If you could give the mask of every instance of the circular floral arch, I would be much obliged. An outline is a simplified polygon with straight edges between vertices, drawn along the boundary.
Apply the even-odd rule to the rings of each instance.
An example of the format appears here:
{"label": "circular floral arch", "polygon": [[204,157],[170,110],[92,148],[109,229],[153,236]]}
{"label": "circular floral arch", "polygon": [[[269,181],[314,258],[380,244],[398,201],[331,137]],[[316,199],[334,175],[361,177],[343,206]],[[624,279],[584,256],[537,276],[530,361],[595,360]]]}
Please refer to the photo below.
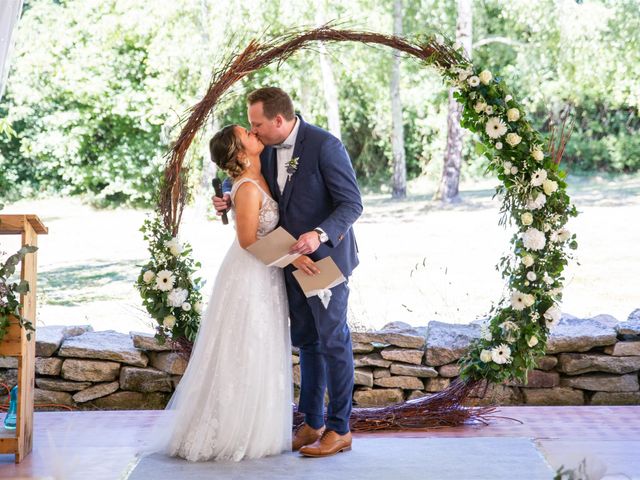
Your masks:
{"label": "circular floral arch", "polygon": [[[511,225],[516,230],[511,239],[511,251],[500,259],[497,266],[506,282],[506,291],[490,313],[490,320],[483,326],[481,337],[473,342],[468,352],[460,361],[460,378],[443,392],[415,401],[378,409],[353,409],[352,429],[367,429],[424,427],[460,424],[470,419],[481,419],[491,411],[491,407],[465,408],[462,403],[472,389],[485,382],[526,381],[527,372],[535,367],[537,359],[544,355],[549,331],[561,319],[558,304],[562,297],[563,271],[570,257],[568,248],[576,249],[576,238],[564,228],[569,218],[577,213],[566,192],[565,173],[558,168],[568,134],[546,140],[527,121],[522,106],[510,92],[502,79],[485,70],[476,69],[456,44],[431,36],[420,42],[376,33],[344,30],[324,26],[313,30],[288,33],[264,44],[253,39],[242,53],[232,55],[214,74],[204,98],[192,108],[172,149],[165,171],[160,194],[159,209],[166,238],[176,238],[187,196],[185,156],[194,138],[224,94],[235,82],[275,61],[281,62],[315,42],[353,42],[384,45],[416,58],[439,71],[445,83],[455,88],[455,98],[464,106],[460,125],[480,136],[479,150],[489,159],[488,169],[501,181],[496,193],[503,196],[500,224]],[[171,330],[184,312],[177,308],[170,325],[162,325],[162,316],[157,317],[161,328]],[[174,240],[164,241],[169,251],[177,248]]]}

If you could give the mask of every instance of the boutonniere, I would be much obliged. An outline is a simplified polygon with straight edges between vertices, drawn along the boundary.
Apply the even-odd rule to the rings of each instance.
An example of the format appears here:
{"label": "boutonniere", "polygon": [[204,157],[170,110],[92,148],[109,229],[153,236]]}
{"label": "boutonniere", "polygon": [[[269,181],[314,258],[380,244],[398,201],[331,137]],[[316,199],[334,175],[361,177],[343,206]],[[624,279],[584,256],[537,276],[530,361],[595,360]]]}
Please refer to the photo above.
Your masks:
{"label": "boutonniere", "polygon": [[297,171],[298,165],[299,157],[293,157],[287,162],[286,166],[286,170],[288,174],[288,180],[290,181],[293,174]]}

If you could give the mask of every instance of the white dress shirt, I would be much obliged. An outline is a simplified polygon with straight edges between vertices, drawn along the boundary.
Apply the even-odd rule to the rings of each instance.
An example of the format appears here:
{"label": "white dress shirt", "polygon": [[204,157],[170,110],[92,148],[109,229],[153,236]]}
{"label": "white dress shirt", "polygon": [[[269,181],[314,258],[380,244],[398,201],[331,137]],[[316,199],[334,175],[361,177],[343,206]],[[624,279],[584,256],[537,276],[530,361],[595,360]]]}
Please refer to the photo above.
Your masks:
{"label": "white dress shirt", "polygon": [[283,192],[288,176],[287,169],[287,165],[293,157],[293,155],[296,139],[300,124],[299,120],[296,116],[296,122],[288,137],[282,142],[282,145],[290,145],[290,148],[281,148],[277,149],[277,182],[281,193]]}

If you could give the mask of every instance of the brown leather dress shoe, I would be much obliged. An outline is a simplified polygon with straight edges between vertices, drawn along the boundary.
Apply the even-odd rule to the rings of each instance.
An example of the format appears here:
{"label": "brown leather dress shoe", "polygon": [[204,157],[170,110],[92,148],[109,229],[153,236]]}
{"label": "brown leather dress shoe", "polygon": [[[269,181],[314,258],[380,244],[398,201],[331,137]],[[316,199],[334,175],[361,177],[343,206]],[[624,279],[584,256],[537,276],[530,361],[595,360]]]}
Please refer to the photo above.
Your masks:
{"label": "brown leather dress shoe", "polygon": [[305,423],[297,429],[294,434],[292,441],[292,451],[297,451],[303,446],[311,444],[317,441],[321,437],[325,430],[325,425],[319,429],[315,429]]}
{"label": "brown leather dress shoe", "polygon": [[350,431],[343,435],[341,435],[334,431],[327,430],[319,439],[312,444],[300,448],[300,453],[305,456],[310,457],[324,457],[333,455],[337,453],[351,450],[352,438]]}

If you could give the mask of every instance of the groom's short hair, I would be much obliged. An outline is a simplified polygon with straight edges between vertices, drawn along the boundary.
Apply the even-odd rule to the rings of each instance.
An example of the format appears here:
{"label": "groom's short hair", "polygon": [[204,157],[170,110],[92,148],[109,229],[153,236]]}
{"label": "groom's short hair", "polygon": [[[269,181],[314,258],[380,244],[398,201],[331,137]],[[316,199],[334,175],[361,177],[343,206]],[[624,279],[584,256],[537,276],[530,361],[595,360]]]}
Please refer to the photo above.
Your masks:
{"label": "groom's short hair", "polygon": [[277,87],[265,87],[253,91],[248,95],[247,100],[248,104],[252,105],[259,102],[263,102],[263,111],[265,116],[269,119],[273,119],[276,115],[281,114],[285,119],[289,121],[293,120],[295,115],[293,103],[289,95],[283,90]]}

